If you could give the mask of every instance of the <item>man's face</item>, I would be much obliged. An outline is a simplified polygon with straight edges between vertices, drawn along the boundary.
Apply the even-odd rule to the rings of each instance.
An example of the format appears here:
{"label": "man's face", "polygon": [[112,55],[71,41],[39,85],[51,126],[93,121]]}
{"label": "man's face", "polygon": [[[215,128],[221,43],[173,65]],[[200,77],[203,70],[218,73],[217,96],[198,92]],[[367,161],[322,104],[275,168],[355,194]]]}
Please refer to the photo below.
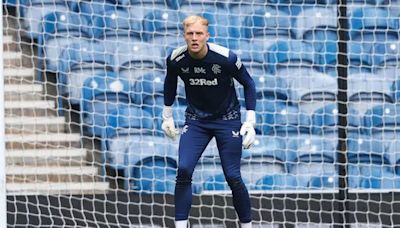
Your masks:
{"label": "man's face", "polygon": [[203,25],[202,25],[200,21],[195,22],[195,23],[187,25],[184,32],[184,38],[187,44],[188,49],[191,55],[195,57],[204,57],[207,52],[207,48],[206,44],[209,37],[209,32],[208,34],[207,26]]}

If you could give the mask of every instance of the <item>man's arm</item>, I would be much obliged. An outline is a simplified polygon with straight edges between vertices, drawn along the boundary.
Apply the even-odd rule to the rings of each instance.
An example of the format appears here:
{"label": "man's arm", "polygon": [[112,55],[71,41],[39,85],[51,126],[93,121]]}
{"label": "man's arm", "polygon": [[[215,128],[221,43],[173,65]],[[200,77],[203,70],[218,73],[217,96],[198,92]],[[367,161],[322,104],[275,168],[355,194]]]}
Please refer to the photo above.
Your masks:
{"label": "man's arm", "polygon": [[163,121],[162,126],[162,128],[166,135],[171,138],[174,139],[179,132],[175,127],[173,116],[173,111],[172,106],[174,102],[176,94],[177,84],[177,74],[170,60],[170,58],[167,58],[167,72],[164,83],[164,106],[162,114]]}
{"label": "man's arm", "polygon": [[237,56],[232,54],[231,59],[234,64],[233,69],[233,76],[244,88],[244,93],[246,105],[247,112],[246,113],[246,118],[245,122],[241,125],[240,133],[243,137],[242,144],[245,149],[249,149],[253,144],[255,140],[256,133],[254,127],[255,129],[256,119],[255,111],[256,101],[256,92],[254,80],[251,77]]}
{"label": "man's arm", "polygon": [[255,83],[254,81],[249,74],[246,69],[242,64],[240,60],[236,55],[232,55],[230,59],[234,63],[232,75],[243,87],[244,88],[244,92],[246,107],[247,110],[255,110],[256,102],[256,92]]}
{"label": "man's arm", "polygon": [[174,102],[176,95],[178,76],[175,68],[169,57],[166,59],[167,71],[164,83],[164,105],[167,106],[172,106]]}

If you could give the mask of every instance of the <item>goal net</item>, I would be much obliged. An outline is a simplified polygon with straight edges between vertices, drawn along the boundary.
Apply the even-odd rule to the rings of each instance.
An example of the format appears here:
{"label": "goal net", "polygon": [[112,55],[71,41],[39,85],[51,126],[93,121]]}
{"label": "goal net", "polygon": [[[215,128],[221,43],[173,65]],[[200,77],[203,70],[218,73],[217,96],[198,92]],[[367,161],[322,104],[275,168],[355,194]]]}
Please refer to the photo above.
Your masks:
{"label": "goal net", "polygon": [[[174,227],[174,194],[179,140],[168,139],[161,130],[163,101],[163,86],[166,70],[165,61],[174,48],[184,45],[182,20],[190,14],[201,15],[209,21],[210,42],[225,46],[238,55],[255,82],[257,95],[256,116],[257,137],[254,147],[242,152],[241,173],[251,197],[254,227],[329,227],[347,225],[354,227],[391,227],[399,225],[400,155],[400,105],[399,57],[400,5],[398,1],[372,1],[228,0],[4,0],[3,5],[3,39],[5,131],[7,226],[144,227]],[[239,223],[231,200],[232,196],[221,167],[216,141],[212,140],[201,157],[193,175],[193,203],[189,219],[190,227],[238,227]],[[179,80],[173,115],[180,132],[184,131],[186,102],[183,82]],[[235,83],[243,115],[246,111],[242,85]]]}

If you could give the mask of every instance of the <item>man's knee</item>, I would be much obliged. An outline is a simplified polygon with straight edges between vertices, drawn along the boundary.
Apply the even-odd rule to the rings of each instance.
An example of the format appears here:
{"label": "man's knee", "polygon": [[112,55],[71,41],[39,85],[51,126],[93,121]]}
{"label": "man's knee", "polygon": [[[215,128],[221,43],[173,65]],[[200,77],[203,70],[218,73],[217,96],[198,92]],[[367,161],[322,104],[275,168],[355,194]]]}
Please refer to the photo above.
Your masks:
{"label": "man's knee", "polygon": [[227,177],[226,179],[228,184],[232,190],[237,189],[244,188],[245,186],[243,181],[241,177]]}
{"label": "man's knee", "polygon": [[176,185],[179,186],[184,186],[190,184],[191,184],[192,180],[192,172],[190,170],[180,167],[182,168],[178,168],[176,179]]}

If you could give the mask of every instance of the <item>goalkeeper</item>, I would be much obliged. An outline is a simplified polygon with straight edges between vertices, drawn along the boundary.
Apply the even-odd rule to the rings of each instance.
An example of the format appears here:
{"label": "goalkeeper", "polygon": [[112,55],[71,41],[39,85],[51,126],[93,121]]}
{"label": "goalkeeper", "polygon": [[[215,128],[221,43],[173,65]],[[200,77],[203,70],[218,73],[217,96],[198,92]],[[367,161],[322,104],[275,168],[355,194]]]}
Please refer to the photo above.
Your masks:
{"label": "goalkeeper", "polygon": [[[172,138],[176,137],[178,132],[174,124],[172,106],[176,95],[178,76],[183,80],[185,87],[187,106],[185,114],[186,122],[180,138],[179,147],[179,159],[175,190],[175,223],[177,228],[187,227],[189,213],[192,201],[192,174],[199,159],[211,139],[215,136],[224,174],[233,196],[233,204],[240,220],[242,228],[251,227],[251,208],[249,195],[246,187],[243,182],[240,171],[242,147],[246,149],[252,145],[255,139],[255,84],[238,57],[227,48],[207,42],[209,38],[208,27],[208,22],[205,18],[198,16],[189,16],[183,21],[186,45],[175,49],[167,59],[167,73],[164,84],[164,103],[162,128],[166,135]],[[240,115],[240,105],[237,98],[233,78],[243,86],[247,111],[246,120],[242,125]]]}

